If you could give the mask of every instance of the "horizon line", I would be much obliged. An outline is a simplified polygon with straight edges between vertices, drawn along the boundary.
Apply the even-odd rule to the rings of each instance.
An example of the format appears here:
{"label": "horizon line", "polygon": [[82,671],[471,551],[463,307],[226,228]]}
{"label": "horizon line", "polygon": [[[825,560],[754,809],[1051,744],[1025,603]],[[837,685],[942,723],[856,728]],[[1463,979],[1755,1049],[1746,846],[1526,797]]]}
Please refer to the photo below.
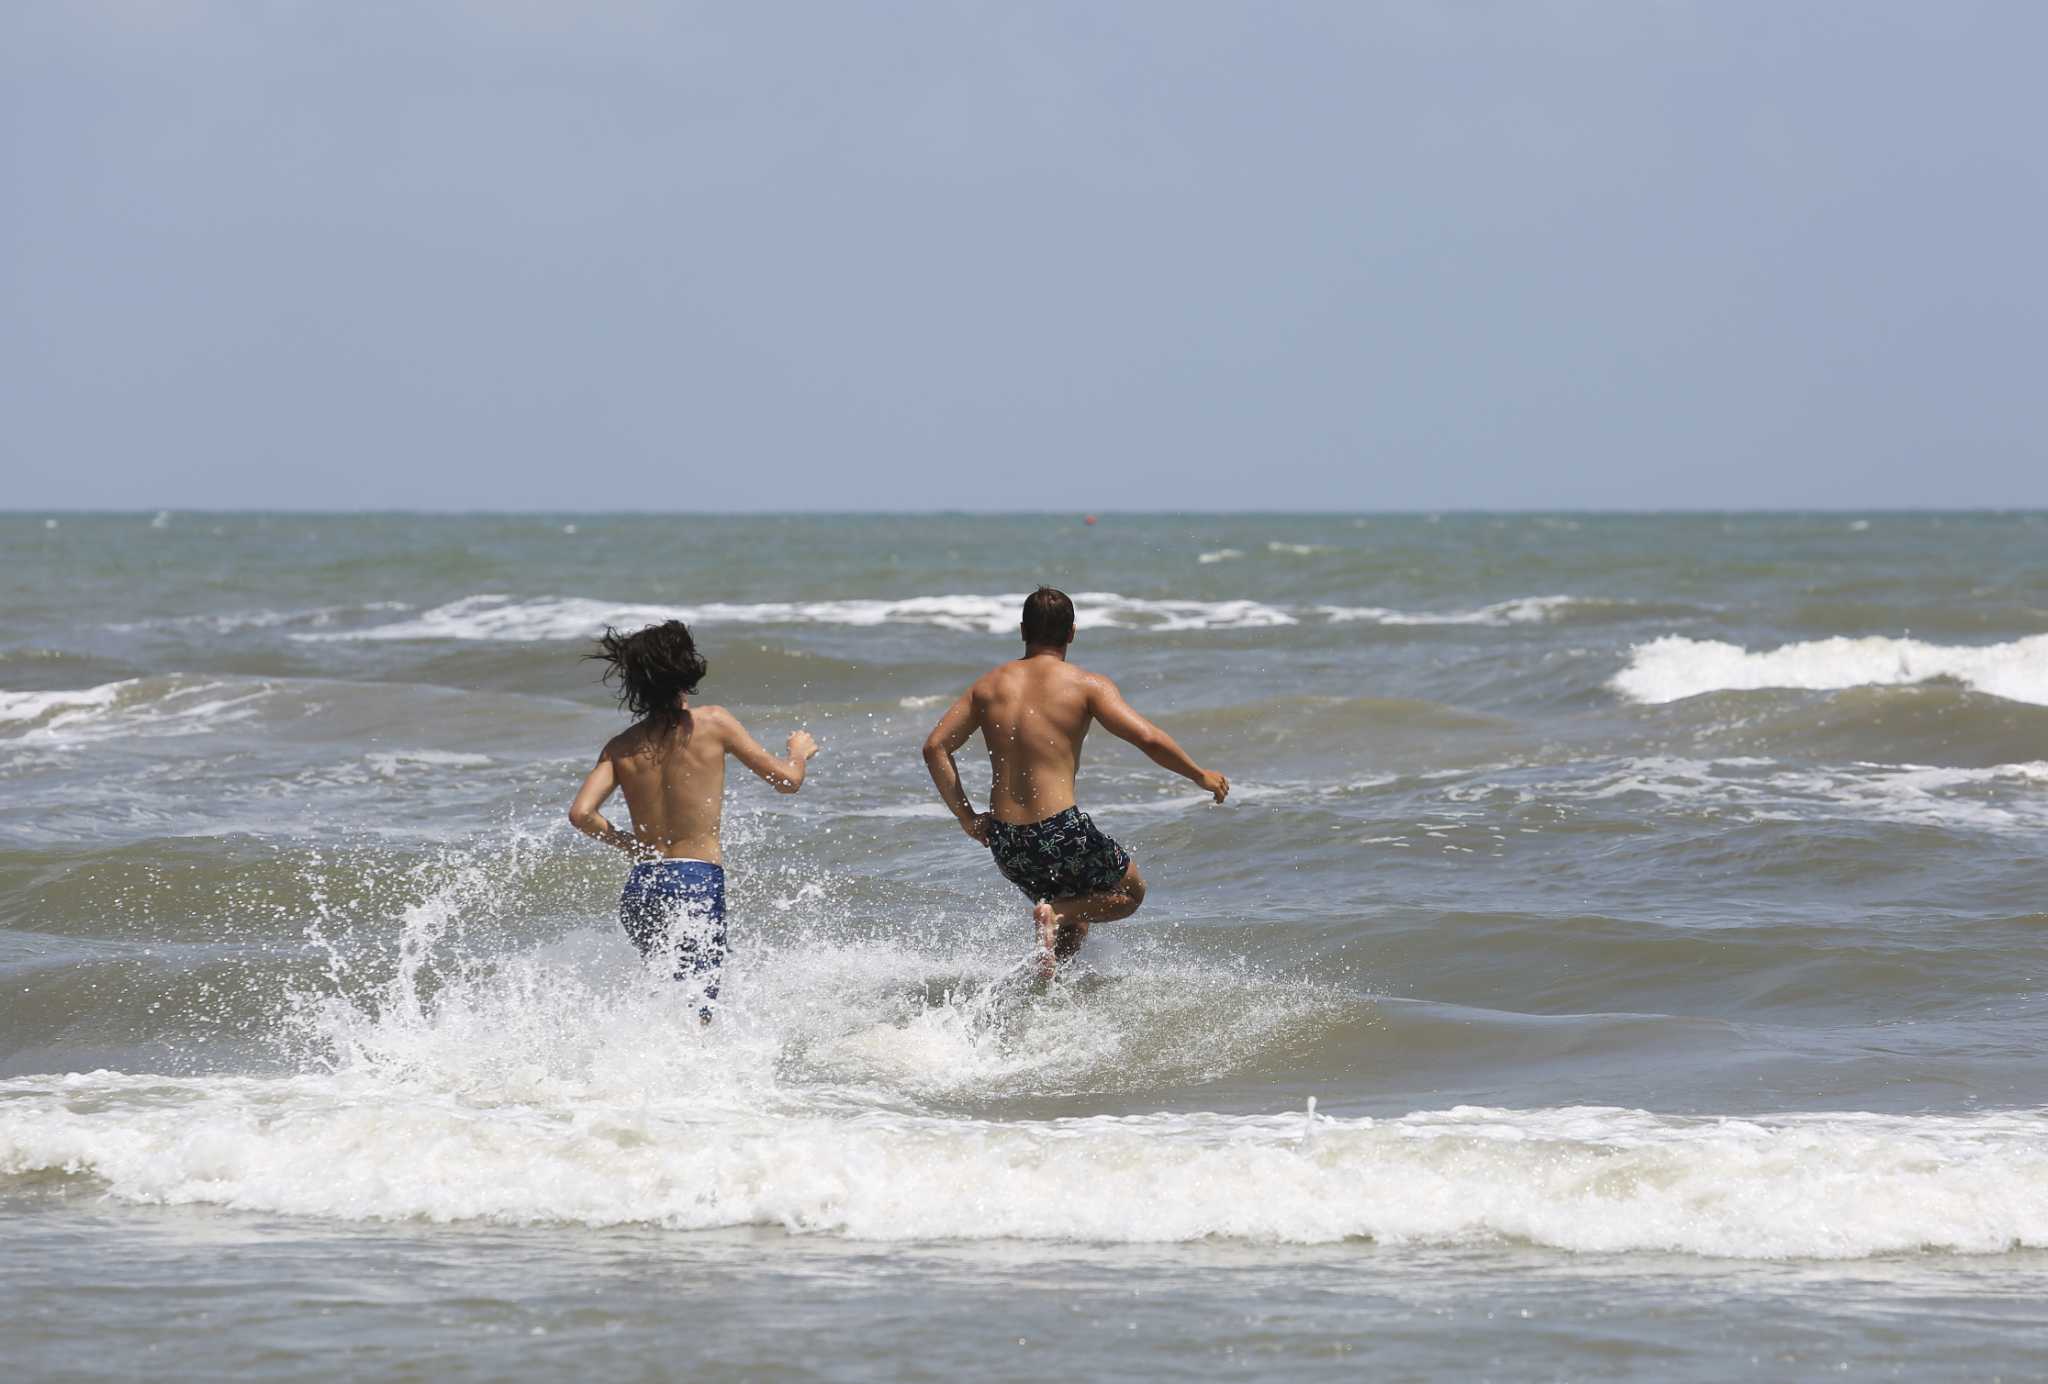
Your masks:
{"label": "horizon line", "polygon": [[1389,509],[1286,508],[1266,509],[984,509],[955,507],[920,509],[581,509],[566,506],[497,509],[443,507],[335,508],[284,506],[178,507],[151,505],[136,507],[62,506],[0,507],[0,518],[36,518],[57,515],[118,517],[167,515],[337,517],[495,518],[570,517],[605,518],[880,518],[960,517],[981,518],[1258,518],[1395,518],[1528,516],[1659,517],[1842,515],[2001,515],[2048,514],[2048,502],[2037,504],[1944,506],[1672,507],[1631,508],[1442,506]]}

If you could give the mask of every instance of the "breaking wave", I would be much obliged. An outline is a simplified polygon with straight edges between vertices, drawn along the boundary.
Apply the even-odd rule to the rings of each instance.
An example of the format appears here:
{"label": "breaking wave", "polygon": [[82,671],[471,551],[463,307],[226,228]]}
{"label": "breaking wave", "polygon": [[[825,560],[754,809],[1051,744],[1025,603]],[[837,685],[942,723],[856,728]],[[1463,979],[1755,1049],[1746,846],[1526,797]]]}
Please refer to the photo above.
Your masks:
{"label": "breaking wave", "polygon": [[163,1079],[103,1072],[0,1083],[0,1173],[90,1177],[123,1201],[193,1204],[342,1219],[659,1225],[680,1230],[754,1226],[872,1241],[1005,1239],[1137,1243],[1224,1238],[1309,1245],[1358,1238],[1390,1243],[1527,1243],[1585,1252],[1670,1251],[1729,1258],[1847,1258],[1926,1250],[1987,1254],[2048,1246],[2048,1117],[2038,1113],[1894,1117],[1858,1114],[1758,1118],[1673,1118],[1608,1107],[1519,1110],[1460,1107],[1387,1119],[1191,1113],[1000,1122],[879,1112],[853,1117],[557,1090],[540,1100],[491,1104],[335,1077]]}
{"label": "breaking wave", "polygon": [[1834,690],[1860,686],[1906,685],[1947,678],[1984,694],[2048,706],[2048,634],[2003,643],[1980,646],[1939,645],[1906,638],[1842,637],[1788,644],[1768,651],[1750,651],[1732,643],[1667,636],[1633,647],[1628,664],[1612,679],[1611,687],[1638,703],[1662,704],[1710,692],[1773,689]]}

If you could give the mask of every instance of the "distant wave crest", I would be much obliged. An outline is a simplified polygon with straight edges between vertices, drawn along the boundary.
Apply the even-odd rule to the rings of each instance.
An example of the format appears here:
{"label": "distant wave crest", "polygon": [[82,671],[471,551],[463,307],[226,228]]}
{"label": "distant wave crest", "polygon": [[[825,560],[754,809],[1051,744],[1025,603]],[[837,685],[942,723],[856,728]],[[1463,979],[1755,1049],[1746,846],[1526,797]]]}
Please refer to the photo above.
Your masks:
{"label": "distant wave crest", "polygon": [[1841,637],[1788,644],[1766,651],[1750,651],[1732,643],[1667,636],[1634,647],[1628,664],[1611,680],[1611,687],[1632,700],[1658,705],[1710,692],[1771,689],[1833,690],[1861,686],[1899,686],[1946,678],[1987,695],[2048,706],[2048,634],[2003,643],[1980,646],[1937,645],[1907,638]]}
{"label": "distant wave crest", "polygon": [[[630,627],[670,619],[706,624],[881,626],[921,625],[972,633],[1014,632],[1023,593],[997,595],[957,594],[912,597],[675,604],[615,602],[579,597],[518,598],[501,594],[478,594],[439,605],[410,618],[349,630],[321,630],[292,635],[305,642],[402,640],[545,641],[587,638],[608,625]],[[1075,592],[1078,628],[1166,632],[1293,627],[1306,621],[1387,626],[1502,626],[1629,617],[1644,613],[1629,601],[1557,595],[1516,597],[1469,610],[1413,611],[1373,606],[1284,607],[1256,600],[1150,599],[1109,592]]]}
{"label": "distant wave crest", "polygon": [[167,677],[123,680],[83,689],[0,693],[0,734],[24,740],[60,740],[106,738],[140,734],[172,735],[201,733],[255,713],[257,703],[272,692],[270,683],[235,680],[207,680],[175,675]]}
{"label": "distant wave crest", "polygon": [[1372,606],[1355,607],[1319,606],[1319,612],[1334,622],[1360,622],[1392,626],[1463,625],[1507,625],[1546,623],[1558,620],[1575,608],[1589,609],[1614,606],[1620,603],[1563,595],[1550,595],[1514,598],[1469,610],[1442,612],[1415,612]]}
{"label": "distant wave crest", "polygon": [[[495,594],[471,596],[424,611],[414,618],[362,629],[297,635],[302,640],[481,640],[536,641],[586,638],[608,625],[628,627],[670,619],[707,624],[779,624],[863,626],[918,624],[969,632],[1004,633],[1016,628],[1024,593],[997,595],[947,595],[886,599],[855,598],[811,601],[672,605],[617,603],[577,597],[556,597],[522,600]],[[1101,592],[1075,592],[1078,628],[1118,628],[1163,631],[1258,628],[1294,625],[1297,617],[1276,607],[1251,600],[1151,600]]]}

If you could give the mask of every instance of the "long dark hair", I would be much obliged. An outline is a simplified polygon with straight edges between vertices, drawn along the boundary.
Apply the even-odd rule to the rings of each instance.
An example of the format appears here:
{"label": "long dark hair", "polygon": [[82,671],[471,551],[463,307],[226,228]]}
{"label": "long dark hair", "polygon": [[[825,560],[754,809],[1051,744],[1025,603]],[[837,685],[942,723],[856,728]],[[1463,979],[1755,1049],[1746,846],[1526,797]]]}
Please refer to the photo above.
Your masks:
{"label": "long dark hair", "polygon": [[683,717],[676,704],[679,696],[695,693],[709,666],[700,653],[686,624],[672,619],[628,634],[607,626],[596,651],[584,656],[606,664],[602,677],[608,685],[616,679],[619,705],[636,718],[650,719],[665,730],[678,724]]}

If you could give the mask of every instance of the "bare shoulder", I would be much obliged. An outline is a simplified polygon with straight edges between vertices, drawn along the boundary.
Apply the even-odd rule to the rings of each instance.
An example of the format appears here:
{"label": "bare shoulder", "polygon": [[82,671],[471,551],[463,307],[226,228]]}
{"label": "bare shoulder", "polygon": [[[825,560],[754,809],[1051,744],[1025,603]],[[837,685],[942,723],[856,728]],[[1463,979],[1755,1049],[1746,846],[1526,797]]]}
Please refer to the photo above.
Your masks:
{"label": "bare shoulder", "polygon": [[1012,665],[1006,663],[997,665],[986,672],[970,685],[965,695],[980,703],[985,702],[993,696],[1005,673]]}
{"label": "bare shoulder", "polygon": [[713,733],[722,739],[727,738],[740,726],[737,718],[723,705],[711,704],[691,707],[690,711],[696,729]]}
{"label": "bare shoulder", "polygon": [[1107,676],[1076,665],[1068,665],[1075,684],[1084,689],[1091,697],[1099,695],[1119,696],[1118,686]]}

